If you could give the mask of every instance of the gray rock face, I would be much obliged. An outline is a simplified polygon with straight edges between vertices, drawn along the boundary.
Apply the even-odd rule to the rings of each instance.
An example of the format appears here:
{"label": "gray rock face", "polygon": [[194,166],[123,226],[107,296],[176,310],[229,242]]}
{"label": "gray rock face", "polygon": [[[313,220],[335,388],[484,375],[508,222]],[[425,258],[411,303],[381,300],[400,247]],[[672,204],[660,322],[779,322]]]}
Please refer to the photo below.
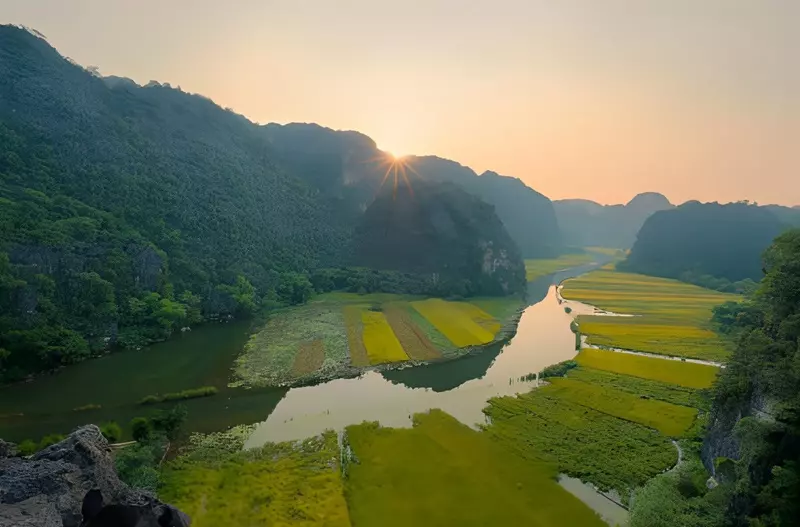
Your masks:
{"label": "gray rock face", "polygon": [[0,439],[0,459],[16,456],[17,452],[17,446],[13,443],[6,442]]}
{"label": "gray rock face", "polygon": [[18,458],[0,459],[0,527],[24,526],[49,527],[185,527],[191,524],[187,516],[145,492],[131,489],[117,478],[107,442],[95,425],[79,428],[63,441],[44,449],[28,459]]}

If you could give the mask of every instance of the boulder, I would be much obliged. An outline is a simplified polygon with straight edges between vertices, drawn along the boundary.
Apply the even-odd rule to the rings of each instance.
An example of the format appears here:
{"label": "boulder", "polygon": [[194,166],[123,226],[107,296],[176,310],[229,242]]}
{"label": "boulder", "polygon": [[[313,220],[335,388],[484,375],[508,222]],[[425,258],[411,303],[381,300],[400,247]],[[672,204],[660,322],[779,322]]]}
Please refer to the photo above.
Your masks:
{"label": "boulder", "polygon": [[0,439],[0,459],[16,456],[18,452],[17,447],[14,443],[7,442]]}
{"label": "boulder", "polygon": [[120,480],[116,474],[108,443],[96,426],[90,425],[78,429],[63,441],[46,448],[29,458],[0,458],[0,527],[22,526],[51,527],[187,527],[190,523],[188,517],[176,509],[163,503],[147,492],[132,489]]}

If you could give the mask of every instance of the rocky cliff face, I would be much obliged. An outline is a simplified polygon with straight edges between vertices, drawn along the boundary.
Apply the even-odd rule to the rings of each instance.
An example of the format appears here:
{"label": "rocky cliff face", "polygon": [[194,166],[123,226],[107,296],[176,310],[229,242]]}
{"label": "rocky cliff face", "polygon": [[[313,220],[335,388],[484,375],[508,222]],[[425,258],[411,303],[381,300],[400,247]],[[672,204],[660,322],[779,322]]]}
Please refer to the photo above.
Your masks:
{"label": "rocky cliff face", "polygon": [[[75,431],[66,439],[41,451],[29,458],[7,457],[0,456],[0,527],[185,527],[191,524],[186,515],[145,492],[131,489],[117,477],[107,442],[95,425],[89,425]],[[14,449],[10,444],[0,441],[0,454],[14,454]]]}

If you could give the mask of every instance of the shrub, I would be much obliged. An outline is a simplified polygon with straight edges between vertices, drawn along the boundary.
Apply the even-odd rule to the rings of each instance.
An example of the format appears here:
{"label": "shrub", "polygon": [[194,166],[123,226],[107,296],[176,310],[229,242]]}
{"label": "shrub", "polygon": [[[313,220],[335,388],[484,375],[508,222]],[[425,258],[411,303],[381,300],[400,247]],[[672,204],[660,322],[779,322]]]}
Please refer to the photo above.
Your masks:
{"label": "shrub", "polygon": [[62,434],[50,434],[50,435],[43,437],[38,445],[38,449],[40,450],[57,443],[65,439],[67,437]]}
{"label": "shrub", "polygon": [[117,442],[122,436],[122,430],[120,426],[115,421],[110,421],[105,423],[100,426],[101,434],[110,442]]}
{"label": "shrub", "polygon": [[39,448],[37,443],[30,439],[26,439],[17,445],[19,454],[23,456],[28,456],[34,454]]}
{"label": "shrub", "polygon": [[137,417],[131,420],[130,425],[132,436],[134,440],[141,442],[147,439],[150,435],[152,431],[152,423],[145,417]]}
{"label": "shrub", "polygon": [[555,377],[561,377],[565,376],[568,371],[578,366],[577,362],[573,360],[568,360],[547,367],[540,372],[540,378]]}

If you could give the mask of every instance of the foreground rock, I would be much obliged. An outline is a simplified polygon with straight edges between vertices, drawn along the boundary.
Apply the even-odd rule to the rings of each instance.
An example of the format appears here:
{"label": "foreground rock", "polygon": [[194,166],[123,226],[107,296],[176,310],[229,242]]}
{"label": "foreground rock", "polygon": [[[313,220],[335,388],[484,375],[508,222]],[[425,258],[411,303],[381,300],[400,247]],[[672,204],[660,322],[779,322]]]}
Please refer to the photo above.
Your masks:
{"label": "foreground rock", "polygon": [[95,425],[79,428],[63,441],[49,447],[26,459],[13,457],[0,458],[0,527],[187,527],[190,523],[187,516],[171,506],[164,504],[148,493],[130,488],[117,477],[108,443]]}

